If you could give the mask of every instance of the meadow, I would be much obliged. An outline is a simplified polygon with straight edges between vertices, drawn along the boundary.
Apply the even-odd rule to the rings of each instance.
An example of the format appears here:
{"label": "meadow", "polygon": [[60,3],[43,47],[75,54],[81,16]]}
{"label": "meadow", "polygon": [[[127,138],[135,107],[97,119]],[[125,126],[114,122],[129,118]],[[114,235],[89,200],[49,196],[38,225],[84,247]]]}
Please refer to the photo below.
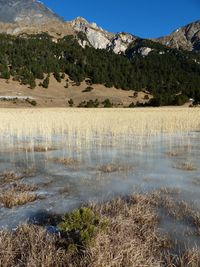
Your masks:
{"label": "meadow", "polygon": [[43,266],[47,267],[78,266],[107,266],[111,267],[132,266],[167,266],[196,267],[200,266],[200,202],[199,198],[200,188],[200,108],[172,107],[160,108],[114,109],[86,109],[62,108],[4,109],[0,109],[0,267]]}

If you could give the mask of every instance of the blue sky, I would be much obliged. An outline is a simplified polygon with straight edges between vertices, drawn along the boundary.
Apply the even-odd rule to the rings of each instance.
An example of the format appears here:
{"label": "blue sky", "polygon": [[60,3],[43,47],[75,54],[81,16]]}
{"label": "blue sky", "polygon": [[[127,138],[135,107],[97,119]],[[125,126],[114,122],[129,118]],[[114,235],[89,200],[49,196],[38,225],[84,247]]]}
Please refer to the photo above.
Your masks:
{"label": "blue sky", "polygon": [[72,0],[74,1],[66,0],[43,0],[43,3],[52,9],[66,20],[71,20],[78,16],[84,17],[90,22],[95,22],[100,26],[105,29],[112,32],[119,32],[123,31],[131,33],[141,37],[157,37],[168,34],[174,30],[190,22],[200,19],[200,0],[166,0],[168,1],[150,0],[96,0]]}

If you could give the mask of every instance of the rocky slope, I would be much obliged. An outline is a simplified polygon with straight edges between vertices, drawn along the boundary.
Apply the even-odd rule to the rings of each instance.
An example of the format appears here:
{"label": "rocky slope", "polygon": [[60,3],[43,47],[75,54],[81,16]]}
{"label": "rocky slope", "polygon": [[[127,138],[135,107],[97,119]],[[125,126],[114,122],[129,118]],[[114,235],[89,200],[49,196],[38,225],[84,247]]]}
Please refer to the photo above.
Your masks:
{"label": "rocky slope", "polygon": [[[106,49],[114,52],[118,54],[125,52],[131,43],[139,39],[140,38],[128,33],[119,33],[115,34],[104,30],[96,25],[96,23],[90,23],[83,18],[79,17],[72,21],[65,22],[57,15],[52,11],[46,7],[40,2],[36,0],[0,0],[0,32],[17,35],[25,33],[29,34],[36,33],[47,32],[53,36],[55,40],[66,35],[77,35],[80,33],[84,34],[85,38],[79,38],[79,43],[84,47],[87,45],[91,46],[97,49]],[[200,21],[195,22],[187,25],[177,30],[168,36],[163,37],[152,40],[173,48],[180,48],[191,51],[200,51]],[[149,47],[146,47],[141,50],[141,54],[145,57],[150,51]]]}
{"label": "rocky slope", "polygon": [[137,39],[137,37],[131,34],[125,33],[118,33],[116,34],[110,33],[97,26],[95,22],[90,24],[86,19],[79,17],[74,20],[70,22],[71,25],[73,29],[77,32],[81,32],[85,34],[87,38],[87,42],[85,42],[85,45],[90,45],[97,49],[106,49],[114,51],[116,53],[121,53],[125,52],[125,51],[131,43]]}
{"label": "rocky slope", "polygon": [[63,36],[69,34],[73,34],[74,32],[69,23],[65,23],[64,20],[40,2],[36,0],[0,0],[0,32],[15,35],[19,35],[24,33],[31,34],[35,34],[43,32],[49,32],[52,36],[56,37]]}
{"label": "rocky slope", "polygon": [[21,22],[30,24],[35,23],[42,23],[50,20],[61,21],[61,18],[58,16],[52,11],[43,5],[41,2],[33,0],[0,0],[0,18],[1,22],[8,23],[17,23]]}
{"label": "rocky slope", "polygon": [[200,20],[197,21],[192,23],[191,23],[183,27],[178,29],[168,36],[162,37],[155,40],[165,45],[169,46],[173,48],[180,48],[186,50],[192,51],[192,50],[196,51],[200,51]]}

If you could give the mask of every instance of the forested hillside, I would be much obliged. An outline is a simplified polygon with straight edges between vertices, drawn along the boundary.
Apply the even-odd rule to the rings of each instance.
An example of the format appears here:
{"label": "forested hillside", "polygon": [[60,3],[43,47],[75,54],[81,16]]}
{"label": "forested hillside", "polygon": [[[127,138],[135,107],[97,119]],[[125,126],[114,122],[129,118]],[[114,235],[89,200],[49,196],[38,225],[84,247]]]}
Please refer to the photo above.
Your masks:
{"label": "forested hillside", "polygon": [[[114,86],[126,90],[147,90],[153,94],[155,98],[152,103],[154,105],[159,105],[178,104],[185,101],[188,98],[194,98],[196,102],[200,101],[200,58],[199,54],[169,48],[151,41],[140,39],[131,44],[125,55],[118,55],[106,50],[95,49],[91,47],[82,48],[75,37],[71,36],[66,37],[54,42],[50,36],[44,33],[44,34],[19,37],[10,36],[4,34],[0,35],[0,77],[4,79],[8,79],[12,76],[16,80],[23,84],[28,84],[32,90],[35,86],[35,79],[41,79],[41,85],[48,88],[48,74],[53,73],[59,83],[64,76],[62,73],[68,74],[72,80],[78,84],[86,78],[90,78],[92,83],[104,84],[108,87]],[[151,48],[150,52],[145,57],[140,53],[141,49],[146,47]]]}

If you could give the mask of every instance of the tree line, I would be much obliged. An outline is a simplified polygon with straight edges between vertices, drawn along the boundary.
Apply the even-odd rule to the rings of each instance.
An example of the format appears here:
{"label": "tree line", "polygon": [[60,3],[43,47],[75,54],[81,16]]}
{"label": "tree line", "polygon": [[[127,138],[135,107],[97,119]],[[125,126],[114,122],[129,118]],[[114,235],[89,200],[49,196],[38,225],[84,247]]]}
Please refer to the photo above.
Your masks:
{"label": "tree line", "polygon": [[[95,49],[91,47],[82,48],[75,37],[71,36],[67,36],[54,42],[49,34],[43,33],[44,34],[22,36],[16,37],[4,34],[0,34],[0,78],[7,79],[11,76],[20,83],[28,85],[33,89],[36,85],[35,80],[40,78],[42,87],[48,88],[49,82],[49,75],[53,73],[54,76],[59,83],[67,73],[72,81],[79,83],[88,77],[93,84],[103,84],[109,88],[113,86],[125,90],[134,90],[139,91],[143,89],[147,90],[154,95],[157,105],[165,105],[177,103],[184,101],[188,98],[194,98],[196,102],[200,102],[200,55],[195,53],[172,49],[148,40],[138,40],[131,44],[127,50],[125,55],[118,55],[113,52],[105,50]],[[153,49],[148,56],[143,56],[137,52],[140,47],[149,47]]]}

